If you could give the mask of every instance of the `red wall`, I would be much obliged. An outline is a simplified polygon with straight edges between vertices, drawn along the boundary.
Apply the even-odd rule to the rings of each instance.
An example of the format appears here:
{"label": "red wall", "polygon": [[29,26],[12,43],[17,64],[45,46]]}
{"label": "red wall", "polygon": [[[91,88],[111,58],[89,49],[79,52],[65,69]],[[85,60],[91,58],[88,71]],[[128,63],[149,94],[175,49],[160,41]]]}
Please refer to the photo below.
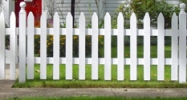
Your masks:
{"label": "red wall", "polygon": [[[26,8],[25,9],[28,16],[29,12],[32,12],[34,16],[35,20],[35,27],[39,27],[40,25],[40,18],[42,11],[42,0],[34,0],[31,2],[26,2]],[[16,22],[16,26],[20,26],[19,25],[18,21],[19,23],[19,17],[20,5],[19,7],[20,2],[25,1],[23,0],[16,0],[15,7],[16,18],[17,18]]]}

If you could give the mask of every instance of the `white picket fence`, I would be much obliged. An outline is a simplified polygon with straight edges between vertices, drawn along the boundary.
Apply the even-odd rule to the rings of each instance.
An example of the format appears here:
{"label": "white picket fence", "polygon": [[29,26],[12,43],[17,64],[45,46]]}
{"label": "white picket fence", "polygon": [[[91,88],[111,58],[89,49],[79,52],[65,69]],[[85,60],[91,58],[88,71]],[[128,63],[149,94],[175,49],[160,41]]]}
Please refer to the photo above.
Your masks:
{"label": "white picket fence", "polygon": [[[54,18],[54,28],[46,28],[47,20],[47,16],[46,12],[43,12],[41,18],[41,28],[34,28],[34,18],[32,13],[30,12],[26,22],[25,4],[23,2],[21,5],[21,10],[19,14],[19,28],[16,28],[15,20],[16,20],[14,12],[11,14],[10,21],[10,28],[5,28],[3,12],[2,14],[1,12],[0,21],[0,79],[5,79],[5,64],[10,64],[10,80],[16,80],[15,69],[16,64],[19,64],[19,82],[24,83],[27,79],[34,79],[34,64],[40,64],[40,79],[46,79],[47,74],[46,71],[47,64],[53,64],[53,80],[60,80],[60,74],[59,70],[60,64],[66,64],[65,73],[66,71],[65,78],[67,80],[73,80],[73,71],[72,73],[73,64],[79,64],[79,80],[85,80],[85,64],[92,64],[91,79],[94,80],[98,80],[98,68],[99,64],[104,64],[104,80],[111,80],[111,68],[112,64],[117,64],[117,80],[121,81],[125,80],[124,71],[124,65],[130,65],[130,80],[137,80],[137,65],[144,65],[144,80],[150,80],[151,73],[150,70],[151,65],[157,65],[157,81],[164,81],[164,69],[165,65],[171,65],[171,81],[178,81],[181,83],[186,83],[186,20],[185,5],[181,3],[181,10],[179,15],[179,19],[174,12],[172,19],[172,29],[164,29],[164,18],[161,12],[158,17],[158,22],[157,29],[151,29],[150,24],[150,18],[148,13],[145,14],[144,21],[144,29],[137,29],[137,21],[136,16],[133,12],[130,19],[130,29],[124,29],[124,19],[122,13],[119,13],[117,24],[118,28],[113,30],[111,27],[111,16],[107,12],[104,21],[104,29],[98,29],[98,18],[95,12],[92,17],[92,29],[85,29],[85,18],[84,13],[81,13],[79,21],[79,28],[74,29],[72,25],[72,17],[69,12],[66,18],[66,28],[60,28],[59,21],[59,17],[58,13],[55,13]],[[164,46],[165,36],[171,36],[172,39],[171,58],[164,58]],[[92,39],[92,58],[85,58],[85,35],[91,35]],[[53,57],[47,57],[46,43],[47,37],[51,33],[54,37],[54,41],[53,48],[54,52]],[[158,41],[157,46],[157,58],[150,58],[150,42],[151,36],[157,36]],[[144,58],[138,58],[137,56],[137,36],[144,36]],[[59,40],[59,35],[65,35],[66,37],[66,57],[64,58],[60,57]],[[73,44],[73,35],[79,35],[79,58],[73,58],[72,52]],[[104,58],[98,58],[98,35],[104,35]],[[40,35],[40,57],[34,57],[34,35]],[[111,36],[117,36],[117,58],[111,58]],[[130,36],[130,58],[124,58],[124,36]],[[5,49],[5,35],[10,35],[10,54],[6,54]],[[18,35],[19,37],[19,45],[17,45]],[[19,47],[19,54],[16,49]],[[26,65],[28,70],[26,74],[26,72]],[[5,56],[9,55],[9,57]]]}

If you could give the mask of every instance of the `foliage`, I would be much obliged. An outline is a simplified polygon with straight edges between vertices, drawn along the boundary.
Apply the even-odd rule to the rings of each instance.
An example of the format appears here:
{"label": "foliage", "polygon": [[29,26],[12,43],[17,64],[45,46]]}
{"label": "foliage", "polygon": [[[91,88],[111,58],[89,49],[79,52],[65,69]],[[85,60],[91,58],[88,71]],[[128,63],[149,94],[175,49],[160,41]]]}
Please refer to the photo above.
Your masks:
{"label": "foliage", "polygon": [[116,13],[112,16],[113,20],[112,19],[113,24],[113,28],[116,28],[117,26],[117,17],[119,12],[122,12],[125,18],[125,28],[129,28],[130,26],[129,22],[131,13],[134,12],[136,15],[138,22],[138,28],[143,28],[143,19],[146,12],[148,12],[150,16],[151,20],[151,24],[152,26],[156,26],[157,24],[157,19],[158,15],[162,12],[164,16],[165,20],[165,28],[170,28],[171,26],[171,19],[172,15],[175,11],[177,13],[179,12],[179,8],[173,5],[169,4],[163,0],[159,1],[155,0],[131,0],[131,2],[125,2],[125,3],[120,5],[115,12]]}
{"label": "foliage", "polygon": [[[171,28],[171,18],[173,13],[176,12],[178,15],[179,9],[179,8],[171,4],[169,4],[163,0],[159,1],[155,0],[131,0],[131,2],[126,2],[120,5],[116,10],[113,16],[112,17],[112,28],[117,28],[117,21],[118,13],[121,12],[123,13],[124,19],[124,27],[128,29],[129,27],[130,29],[130,17],[133,12],[136,14],[137,19],[138,23],[137,22],[138,26],[139,29],[143,28],[143,20],[146,12],[148,12],[150,16],[151,20],[151,27],[156,27],[157,25],[157,19],[158,15],[162,12],[163,15],[165,19],[165,27],[166,29]],[[157,44],[157,40],[156,37],[152,37],[151,42],[152,46],[154,44]],[[143,37],[138,37],[138,44],[143,44]],[[129,37],[125,37],[125,44],[129,44],[130,43],[130,39]],[[166,44],[170,44],[170,37],[166,37]]]}

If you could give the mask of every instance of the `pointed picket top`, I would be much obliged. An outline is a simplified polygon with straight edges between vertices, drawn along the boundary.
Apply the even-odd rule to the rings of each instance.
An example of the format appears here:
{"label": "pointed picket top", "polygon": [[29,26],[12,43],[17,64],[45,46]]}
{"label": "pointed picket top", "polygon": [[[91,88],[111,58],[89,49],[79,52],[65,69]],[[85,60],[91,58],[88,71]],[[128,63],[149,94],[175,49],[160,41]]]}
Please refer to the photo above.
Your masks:
{"label": "pointed picket top", "polygon": [[94,12],[92,16],[92,28],[98,28],[98,17],[96,12]]}
{"label": "pointed picket top", "polygon": [[83,12],[82,11],[79,17],[79,24],[81,22],[85,22],[85,16]]}
{"label": "pointed picket top", "polygon": [[162,13],[160,13],[157,19],[157,25],[158,29],[162,28],[160,29],[164,28],[164,24],[165,20],[164,22],[164,17]]}
{"label": "pointed picket top", "polygon": [[10,18],[10,23],[11,21],[10,26],[11,27],[15,27],[16,23],[16,19],[15,14],[16,13],[12,12]]}
{"label": "pointed picket top", "polygon": [[144,23],[150,23],[150,17],[148,12],[147,12],[144,17]]}
{"label": "pointed picket top", "polygon": [[92,16],[92,19],[98,19],[97,13],[95,11]]}
{"label": "pointed picket top", "polygon": [[70,12],[69,11],[66,17],[66,22],[68,19],[72,19],[72,16]]}
{"label": "pointed picket top", "polygon": [[172,16],[172,20],[176,20],[177,16],[175,12],[174,12]]}
{"label": "pointed picket top", "polygon": [[[45,11],[42,14],[41,16],[41,21],[40,22],[42,28],[44,25],[47,25],[47,12]],[[46,24],[45,24],[46,23]]]}
{"label": "pointed picket top", "polygon": [[59,15],[58,12],[55,12],[54,17],[53,16],[54,20],[56,19],[59,19]]}
{"label": "pointed picket top", "polygon": [[32,12],[31,11],[28,15],[28,19],[30,19],[28,21],[32,20],[33,22],[34,20],[34,16]]}
{"label": "pointed picket top", "polygon": [[3,20],[4,18],[4,14],[5,13],[1,12],[1,15],[0,15]]}
{"label": "pointed picket top", "polygon": [[105,20],[110,19],[111,19],[111,17],[108,11],[105,16]]}
{"label": "pointed picket top", "polygon": [[[54,17],[53,15],[53,20],[54,24],[57,24],[57,26],[60,21],[58,20],[60,20],[58,12],[55,12]],[[55,27],[55,25],[52,26]]]}
{"label": "pointed picket top", "polygon": [[125,28],[123,27],[125,26],[120,24],[124,24],[124,18],[122,13],[121,11],[118,15],[118,28]]}
{"label": "pointed picket top", "polygon": [[111,17],[109,13],[107,12],[104,18],[104,23],[105,21],[104,27],[111,27]]}
{"label": "pointed picket top", "polygon": [[130,21],[132,28],[133,27],[135,26],[132,26],[132,23],[136,23],[137,25],[137,21],[136,14],[134,12],[131,14]]}

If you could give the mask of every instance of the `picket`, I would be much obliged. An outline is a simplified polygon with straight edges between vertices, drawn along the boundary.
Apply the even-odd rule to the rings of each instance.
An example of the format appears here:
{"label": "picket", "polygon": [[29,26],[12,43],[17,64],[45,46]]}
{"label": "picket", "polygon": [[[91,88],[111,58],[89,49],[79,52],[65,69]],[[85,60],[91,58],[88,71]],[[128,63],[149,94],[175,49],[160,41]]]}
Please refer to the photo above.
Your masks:
{"label": "picket", "polygon": [[85,17],[83,12],[81,12],[79,19],[79,80],[85,80],[85,52],[86,54],[85,50],[86,52],[85,47]]}
{"label": "picket", "polygon": [[158,23],[158,35],[157,39],[158,37],[157,41],[158,39],[157,44],[157,56],[158,60],[157,71],[157,80],[162,81],[164,80],[164,66],[165,62],[164,55],[164,49],[165,51],[164,46],[164,37],[165,33],[164,28],[164,18],[162,13],[160,13],[157,20],[158,21],[157,25]]}
{"label": "picket", "polygon": [[3,12],[1,12],[0,19],[0,31],[1,29],[0,36],[1,34],[0,39],[0,79],[5,79],[5,61],[6,63],[5,58],[5,20]]}
{"label": "picket", "polygon": [[40,68],[40,79],[46,79],[47,77],[46,73],[47,75],[46,65],[47,67],[46,63],[47,65],[47,13],[48,12],[44,11],[41,16],[41,22],[40,20],[41,30],[42,35],[41,33],[40,35],[40,59],[41,57],[40,61],[41,59]]}
{"label": "picket", "polygon": [[104,23],[105,21],[104,25],[105,31],[104,46],[104,55],[105,59],[104,74],[104,79],[107,80],[111,80],[111,17],[109,13],[106,13],[104,20],[105,20]]}
{"label": "picket", "polygon": [[118,32],[117,43],[118,44],[117,48],[118,52],[117,50],[118,64],[117,76],[118,78],[117,79],[121,81],[125,80],[124,79],[124,19],[122,13],[119,13],[118,18],[118,26],[117,24],[118,28]]}
{"label": "picket", "polygon": [[26,67],[25,69],[26,65],[26,12],[25,10],[26,4],[25,2],[21,2],[20,6],[21,8],[20,12],[19,13],[19,83],[24,83],[26,80]]}
{"label": "picket", "polygon": [[173,81],[177,81],[178,79],[178,18],[175,12],[172,17],[172,40],[171,45],[172,43],[171,48],[172,46],[171,51],[172,52],[171,55],[172,62],[171,67],[171,80]]}
{"label": "picket", "polygon": [[150,18],[148,13],[146,13],[144,17],[144,80],[145,80],[149,81],[150,79],[150,70],[151,72],[150,67],[150,61],[151,63],[150,54],[150,41],[151,43],[150,38],[151,40],[150,35],[151,31],[150,26]]}
{"label": "picket", "polygon": [[27,34],[28,32],[27,37],[28,41],[27,42],[27,53],[28,51],[27,56],[27,70],[28,74],[27,75],[27,79],[34,79],[34,16],[32,12],[30,12],[28,16],[28,20],[29,18],[28,23],[28,25]]}
{"label": "picket", "polygon": [[187,17],[185,11],[186,4],[185,6],[185,4],[181,4],[181,6],[180,4],[181,10],[179,14],[179,24],[180,22],[179,27],[179,82],[182,83],[186,83],[186,20],[187,22],[186,17]]}
{"label": "picket", "polygon": [[[137,69],[138,65],[144,65],[144,81],[151,81],[151,65],[157,65],[157,81],[164,81],[164,74],[166,65],[171,65],[171,81],[179,81],[179,83],[186,83],[186,31],[186,21],[185,4],[180,4],[181,10],[179,17],[174,13],[172,17],[172,25],[171,29],[164,29],[164,17],[162,13],[160,13],[157,19],[158,24],[156,29],[151,29],[151,23],[150,17],[148,13],[145,14],[143,21],[144,25],[143,29],[137,29],[137,19],[135,13],[132,13],[130,20],[130,29],[124,29],[124,18],[122,13],[119,13],[117,20],[117,29],[111,29],[111,17],[109,13],[106,13],[104,20],[104,29],[99,29],[98,23],[99,23],[97,14],[95,12],[92,17],[92,29],[86,29],[86,22],[85,18],[84,13],[81,13],[79,21],[79,28],[73,28],[73,19],[71,14],[69,12],[66,18],[66,28],[60,28],[60,21],[58,13],[55,13],[53,21],[53,28],[47,28],[47,12],[43,12],[41,18],[41,28],[34,28],[34,17],[32,13],[29,13],[28,17],[26,22],[25,2],[20,4],[21,8],[19,15],[19,26],[17,30],[15,24],[16,19],[14,13],[11,14],[10,21],[10,28],[5,28],[4,16],[1,12],[0,19],[0,31],[1,29],[0,38],[0,79],[5,79],[5,64],[10,64],[10,79],[15,81],[16,77],[15,70],[16,64],[19,64],[19,82],[24,83],[27,79],[34,79],[34,64],[40,64],[40,79],[47,80],[47,64],[53,64],[53,80],[60,80],[60,64],[65,64],[65,80],[73,80],[73,64],[79,64],[79,80],[86,80],[86,64],[92,64],[91,73],[91,80],[99,80],[99,73],[99,64],[104,64],[104,80],[112,80],[111,76],[117,74],[117,81],[123,81],[126,79],[124,71],[125,71],[125,65],[130,65],[130,81],[137,81]],[[172,40],[171,41],[172,50],[171,48],[171,58],[165,58],[164,49],[165,36],[171,36]],[[144,45],[143,58],[137,58],[137,36],[143,36]],[[151,58],[151,36],[157,36],[158,41],[157,46],[157,58]],[[91,58],[86,58],[85,51],[86,53],[85,40],[87,35],[91,35],[92,41],[91,45],[92,49]],[[47,35],[53,35],[53,57],[47,57]],[[76,34],[79,38],[79,57],[74,59],[73,54],[73,38]],[[35,57],[34,52],[34,35],[40,35],[40,57]],[[60,57],[60,35],[65,35],[66,51],[66,57]],[[117,36],[117,58],[111,58],[111,52],[112,48],[111,45],[112,40],[112,36]],[[124,42],[124,36],[130,36],[130,58],[126,58],[124,57],[126,45],[125,47]],[[99,38],[104,38],[104,58],[99,58]],[[5,35],[10,35],[10,54],[6,54],[5,49]],[[17,40],[19,35],[19,59],[17,59],[17,47],[18,49]],[[111,73],[113,64],[117,65],[115,73]],[[27,74],[26,71],[26,65],[27,67]],[[178,17],[179,19],[179,25],[178,22]]]}
{"label": "picket", "polygon": [[16,80],[16,67],[17,61],[16,63],[17,57],[17,40],[16,25],[16,21],[15,14],[16,13],[12,12],[10,18],[10,23],[11,21],[10,26],[11,30],[10,39],[10,48],[11,54],[12,58],[11,56],[10,69],[10,80]]}
{"label": "picket", "polygon": [[137,26],[137,21],[135,13],[132,13],[131,17],[130,18],[130,24],[131,22],[130,29],[130,33],[131,31],[130,38],[130,80],[137,80],[137,31],[138,33]]}
{"label": "picket", "polygon": [[54,37],[53,42],[53,47],[54,45],[53,50],[53,56],[54,60],[53,67],[53,79],[55,80],[59,80],[60,78],[60,72],[59,74],[60,70],[59,71],[60,67],[59,69],[60,65],[60,21],[58,13],[56,12],[53,19],[54,25],[53,24],[54,28],[53,27],[54,31],[53,39]]}
{"label": "picket", "polygon": [[98,31],[99,33],[98,28],[98,17],[96,13],[94,13],[92,17],[92,80],[98,80],[98,56],[99,58],[98,53]]}
{"label": "picket", "polygon": [[66,18],[66,80],[72,80],[73,76],[72,77],[73,71],[72,72],[73,61],[73,57],[72,53],[73,47],[73,27],[72,23],[73,21],[72,16],[69,12]]}

